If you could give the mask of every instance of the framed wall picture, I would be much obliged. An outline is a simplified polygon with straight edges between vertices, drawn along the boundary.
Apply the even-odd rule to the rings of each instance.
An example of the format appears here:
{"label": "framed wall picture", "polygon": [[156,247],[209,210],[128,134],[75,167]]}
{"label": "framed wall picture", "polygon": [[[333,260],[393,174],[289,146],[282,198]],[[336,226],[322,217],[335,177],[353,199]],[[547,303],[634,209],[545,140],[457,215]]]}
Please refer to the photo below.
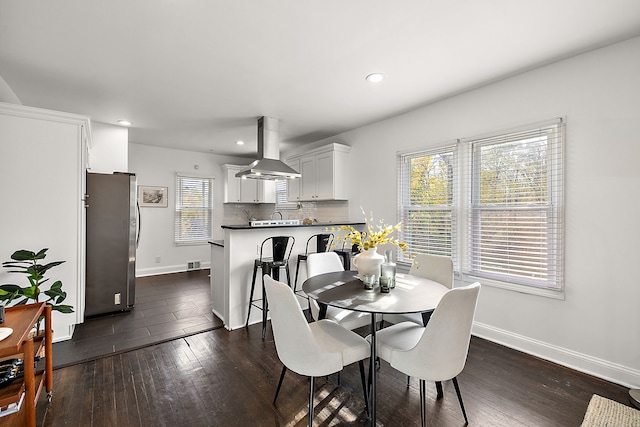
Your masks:
{"label": "framed wall picture", "polygon": [[138,202],[140,207],[168,207],[168,194],[167,196],[168,187],[152,186],[146,186],[138,185]]}

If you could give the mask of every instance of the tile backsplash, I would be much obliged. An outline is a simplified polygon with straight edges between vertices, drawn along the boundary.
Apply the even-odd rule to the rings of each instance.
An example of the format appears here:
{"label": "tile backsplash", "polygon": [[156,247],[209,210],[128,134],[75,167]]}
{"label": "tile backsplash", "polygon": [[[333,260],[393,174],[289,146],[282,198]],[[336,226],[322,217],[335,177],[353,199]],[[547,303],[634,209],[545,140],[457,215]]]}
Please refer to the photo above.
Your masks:
{"label": "tile backsplash", "polygon": [[[265,219],[270,219],[272,214],[276,211],[281,212],[283,219],[298,219],[311,218],[323,223],[347,221],[349,218],[349,206],[348,201],[319,201],[317,202],[302,202],[298,203],[296,208],[280,209],[275,209],[275,204],[251,204],[227,203],[223,205],[224,213],[223,225],[240,225],[247,224],[252,219],[264,220]],[[273,218],[279,218],[278,214]]]}

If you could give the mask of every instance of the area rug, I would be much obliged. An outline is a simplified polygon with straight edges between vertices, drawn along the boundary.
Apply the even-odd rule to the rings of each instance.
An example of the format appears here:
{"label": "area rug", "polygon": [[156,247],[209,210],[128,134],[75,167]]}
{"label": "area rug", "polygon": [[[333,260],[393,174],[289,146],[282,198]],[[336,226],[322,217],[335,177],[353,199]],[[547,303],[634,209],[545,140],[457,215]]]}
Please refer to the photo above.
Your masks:
{"label": "area rug", "polygon": [[594,394],[591,399],[586,412],[582,425],[582,427],[640,427],[640,411],[630,407]]}

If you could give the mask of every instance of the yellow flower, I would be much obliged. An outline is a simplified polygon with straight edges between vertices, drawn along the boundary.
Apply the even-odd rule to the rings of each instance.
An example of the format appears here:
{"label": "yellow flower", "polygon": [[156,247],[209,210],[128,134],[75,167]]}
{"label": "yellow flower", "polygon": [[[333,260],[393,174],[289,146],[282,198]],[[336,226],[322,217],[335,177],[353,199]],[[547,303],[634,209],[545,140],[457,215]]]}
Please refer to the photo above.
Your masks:
{"label": "yellow flower", "polygon": [[332,227],[330,231],[346,231],[349,233],[343,235],[339,234],[336,238],[336,242],[350,242],[351,245],[356,245],[360,250],[365,250],[386,244],[392,244],[398,246],[405,253],[408,249],[408,244],[399,240],[390,235],[396,231],[400,231],[402,223],[400,222],[393,226],[384,224],[382,220],[375,225],[372,213],[369,218],[365,217],[366,227],[366,231],[360,232],[351,226],[343,225],[338,228]]}

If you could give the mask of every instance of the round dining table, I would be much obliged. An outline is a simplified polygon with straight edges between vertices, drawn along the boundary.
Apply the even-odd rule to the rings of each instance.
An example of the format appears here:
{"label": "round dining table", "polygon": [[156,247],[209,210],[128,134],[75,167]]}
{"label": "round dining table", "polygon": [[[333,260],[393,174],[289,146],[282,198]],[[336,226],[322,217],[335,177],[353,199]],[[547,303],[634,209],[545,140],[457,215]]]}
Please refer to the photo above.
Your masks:
{"label": "round dining table", "polygon": [[369,396],[369,402],[371,425],[376,426],[376,377],[375,362],[377,357],[376,352],[376,314],[428,313],[433,311],[443,296],[449,289],[440,283],[422,277],[406,274],[397,274],[394,288],[387,293],[382,293],[378,284],[371,290],[366,290],[356,271],[340,271],[313,276],[304,282],[302,288],[307,295],[318,302],[320,309],[319,318],[325,318],[327,306],[357,311],[371,314],[371,345],[370,366],[371,388]]}

